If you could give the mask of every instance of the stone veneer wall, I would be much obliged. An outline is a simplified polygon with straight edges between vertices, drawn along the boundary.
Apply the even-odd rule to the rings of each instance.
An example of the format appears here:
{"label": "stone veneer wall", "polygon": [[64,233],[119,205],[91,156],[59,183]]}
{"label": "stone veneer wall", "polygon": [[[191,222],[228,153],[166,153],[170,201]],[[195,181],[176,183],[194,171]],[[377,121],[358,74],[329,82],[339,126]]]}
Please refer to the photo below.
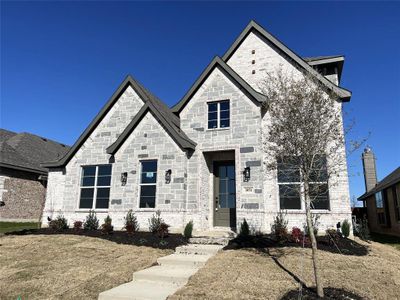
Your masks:
{"label": "stone veneer wall", "polygon": [[[142,228],[147,229],[147,219],[154,213],[155,209],[138,209],[138,199],[140,160],[154,158],[158,159],[157,202],[157,209],[162,210],[162,217],[176,230],[181,229],[190,220],[194,220],[195,228],[205,230],[213,227],[212,194],[212,178],[209,152],[217,151],[234,151],[236,167],[237,189],[237,226],[245,217],[255,230],[269,231],[273,218],[279,210],[279,199],[276,173],[267,170],[264,163],[269,159],[263,150],[263,134],[268,126],[268,114],[262,114],[260,107],[251,101],[246,94],[219,70],[215,68],[180,114],[182,130],[194,141],[198,144],[194,153],[187,155],[178,148],[165,131],[149,113],[142,121],[115,156],[112,173],[111,202],[109,211],[99,211],[98,216],[103,219],[109,212],[116,227],[122,227],[123,219],[128,209],[136,211]],[[85,218],[87,211],[77,210],[79,198],[79,185],[81,165],[108,163],[109,159],[105,149],[114,142],[143,104],[134,91],[129,87],[119,100],[69,163],[64,170],[52,170],[49,175],[49,182],[45,214],[61,212],[71,221]],[[280,69],[293,76],[300,76],[301,72],[297,69],[258,34],[250,33],[229,60],[228,64],[254,88],[259,90],[259,83],[265,76],[265,72],[274,72]],[[320,228],[335,227],[336,223],[351,218],[348,185],[344,146],[340,154],[343,159],[342,169],[336,180],[330,183],[331,211],[321,211]],[[207,130],[207,101],[226,100],[231,100],[231,125],[229,129]],[[288,211],[289,227],[302,225],[305,220],[304,211]],[[251,166],[251,181],[243,182],[242,172],[246,166]],[[164,176],[166,169],[172,169],[172,182],[165,185]],[[122,172],[128,172],[128,184],[121,187],[120,178]],[[336,109],[341,109],[339,102]]]}
{"label": "stone veneer wall", "polygon": [[0,221],[31,221],[38,222],[42,213],[45,197],[46,189],[45,182],[38,180],[39,175],[35,174],[11,169],[1,168],[0,175],[0,200],[4,201],[5,205],[0,207]]}
{"label": "stone veneer wall", "polygon": [[[186,221],[193,218],[196,228],[207,229],[213,227],[213,212],[212,165],[206,154],[216,151],[234,151],[236,168],[236,191],[237,225],[238,227],[244,218],[251,219],[254,226],[258,228],[263,228],[263,210],[264,212],[262,169],[261,128],[261,108],[246,96],[241,89],[232,82],[220,69],[216,68],[205,81],[202,86],[195,94],[180,114],[181,122],[181,127],[190,138],[197,143],[196,150],[189,160],[188,171],[188,209]],[[230,99],[230,127],[225,129],[213,129],[209,130],[207,121],[208,101],[226,100]],[[251,178],[249,182],[244,182],[242,172],[246,166],[251,166]]]}

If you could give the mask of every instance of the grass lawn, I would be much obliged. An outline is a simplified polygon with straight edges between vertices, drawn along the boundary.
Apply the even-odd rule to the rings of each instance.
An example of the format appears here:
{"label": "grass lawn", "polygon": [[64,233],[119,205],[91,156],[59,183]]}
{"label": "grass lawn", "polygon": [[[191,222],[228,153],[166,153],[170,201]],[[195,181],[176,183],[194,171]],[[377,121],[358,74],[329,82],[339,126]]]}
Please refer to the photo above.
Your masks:
{"label": "grass lawn", "polygon": [[39,228],[40,224],[39,226],[40,223],[32,222],[0,222],[0,233],[3,233],[16,231],[26,229],[32,229]]}
{"label": "grass lawn", "polygon": [[399,250],[400,250],[400,237],[398,237],[387,235],[375,233],[371,233],[371,240],[384,244],[386,244],[394,247]]}
{"label": "grass lawn", "polygon": [[158,257],[171,254],[173,250],[123,244],[104,239],[84,236],[56,234],[58,235],[24,235],[20,236],[10,235],[0,237],[0,299],[17,299],[18,295],[23,299],[97,299],[99,293],[106,290],[132,280],[132,275],[135,271],[146,268],[156,263]]}
{"label": "grass lawn", "polygon": [[[169,298],[169,300],[186,299],[280,299],[291,290],[296,289],[300,286],[295,278],[303,281],[308,288],[314,285],[311,256],[311,249],[306,249],[285,247],[283,248],[271,248],[264,253],[253,249],[230,250],[221,252],[207,262],[205,267],[193,276],[186,286]],[[373,242],[367,243],[357,240],[360,244],[369,245],[369,254],[361,256],[342,255],[319,250],[320,262],[324,286],[347,290],[368,299],[400,299],[400,252],[388,246]]]}

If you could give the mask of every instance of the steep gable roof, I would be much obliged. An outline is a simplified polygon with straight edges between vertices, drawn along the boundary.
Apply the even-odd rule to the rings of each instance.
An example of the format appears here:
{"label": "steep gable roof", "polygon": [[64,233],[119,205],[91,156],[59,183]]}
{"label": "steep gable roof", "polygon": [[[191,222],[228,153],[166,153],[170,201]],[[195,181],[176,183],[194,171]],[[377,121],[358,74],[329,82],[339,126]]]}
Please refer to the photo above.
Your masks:
{"label": "steep gable roof", "polygon": [[174,141],[183,149],[187,149],[194,150],[196,145],[196,144],[187,137],[186,134],[177,127],[172,124],[165,115],[156,108],[152,102],[147,102],[141,109],[126,128],[123,132],[113,144],[107,148],[107,153],[113,155],[114,155],[123,144],[140,122],[146,114],[146,113],[150,112],[166,130]]}
{"label": "steep gable roof", "polygon": [[303,59],[293,51],[290,49],[275,37],[254,21],[252,20],[246,27],[226,52],[222,58],[226,63],[235,51],[252,31],[258,32],[261,36],[270,42],[276,47],[284,53],[294,62],[304,70],[311,74],[316,78],[330,90],[332,90],[338,97],[344,101],[349,101],[351,96],[351,92],[343,88],[336,85],[327,79],[322,75],[315,70]]}
{"label": "steep gable roof", "polygon": [[[149,108],[151,107],[152,111],[159,115],[159,121],[168,129],[179,137],[178,141],[187,140],[187,143],[194,147],[195,143],[190,140],[179,128],[179,118],[171,112],[169,108],[165,104],[131,76],[129,74],[96,116],[63,158],[57,161],[44,163],[42,167],[56,168],[65,166],[80,148],[94,130],[100,123],[116,102],[129,86],[131,86],[143,101],[145,105]],[[137,119],[137,115],[131,122],[132,125],[133,120]],[[184,143],[185,148],[188,146]],[[138,115],[143,111],[141,110]]]}
{"label": "steep gable roof", "polygon": [[185,106],[190,99],[194,94],[201,86],[215,68],[219,67],[222,72],[228,77],[239,85],[246,93],[251,99],[260,104],[266,100],[266,97],[262,94],[253,89],[245,80],[241,77],[228,65],[223,61],[220,57],[216,56],[201,74],[189,90],[179,102],[174,106],[170,109],[175,113],[179,113]]}
{"label": "steep gable roof", "polygon": [[382,180],[378,182],[374,188],[360,196],[357,200],[363,200],[374,194],[387,188],[395,184],[400,181],[400,166],[393,171],[393,172],[388,175]]}
{"label": "steep gable roof", "polygon": [[8,168],[26,171],[41,174],[46,174],[48,170],[41,166],[43,162],[57,159],[65,155],[69,148],[68,146],[56,142],[30,133],[14,133],[0,128],[0,166]]}

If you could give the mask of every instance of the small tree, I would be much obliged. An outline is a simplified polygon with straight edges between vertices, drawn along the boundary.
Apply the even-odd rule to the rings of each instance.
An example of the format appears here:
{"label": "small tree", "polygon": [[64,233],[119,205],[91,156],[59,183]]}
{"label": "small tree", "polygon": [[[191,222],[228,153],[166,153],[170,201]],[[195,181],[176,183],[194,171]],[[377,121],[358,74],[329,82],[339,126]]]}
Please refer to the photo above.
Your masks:
{"label": "small tree", "polygon": [[125,223],[124,227],[130,235],[131,234],[132,234],[139,231],[139,224],[136,217],[131,208],[131,210],[128,211],[126,216],[125,219]]}
{"label": "small tree", "polygon": [[[266,161],[267,168],[271,170],[278,170],[278,176],[295,177],[301,184],[286,185],[282,190],[292,196],[297,195],[302,198],[305,204],[306,222],[311,242],[314,273],[318,296],[323,298],[323,288],[317,261],[317,244],[313,224],[311,209],[319,205],[319,200],[327,195],[327,184],[329,179],[333,179],[341,172],[347,170],[346,162],[344,133],[342,118],[341,104],[336,95],[311,76],[295,76],[279,71],[272,75],[268,73],[260,88],[267,99],[264,103],[263,110],[266,127],[263,131],[263,145],[268,158],[273,158]],[[335,184],[335,179],[329,182],[329,185]],[[355,147],[361,143],[353,143]],[[284,174],[280,173],[282,169]]]}
{"label": "small tree", "polygon": [[239,235],[242,237],[246,237],[250,235],[250,229],[248,224],[247,222],[245,218],[242,223],[241,222],[240,231]]}
{"label": "small tree", "polygon": [[192,237],[193,225],[193,221],[191,221],[193,220],[189,221],[186,225],[184,229],[184,235],[186,239],[190,239]]}

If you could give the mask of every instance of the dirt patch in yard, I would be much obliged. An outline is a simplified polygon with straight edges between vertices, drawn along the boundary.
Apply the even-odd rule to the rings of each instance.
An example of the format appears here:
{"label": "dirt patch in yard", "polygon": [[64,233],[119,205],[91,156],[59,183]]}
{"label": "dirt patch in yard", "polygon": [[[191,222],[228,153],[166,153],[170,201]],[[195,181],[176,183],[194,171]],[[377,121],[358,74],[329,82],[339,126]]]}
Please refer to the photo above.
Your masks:
{"label": "dirt patch in yard", "polygon": [[156,263],[157,258],[173,253],[172,249],[157,249],[153,247],[119,244],[105,239],[83,236],[59,234],[55,235],[25,235],[21,236],[11,235],[0,237],[0,299],[16,299],[20,296],[24,299],[97,299],[99,293],[106,290],[132,280],[133,272],[146,268]]}
{"label": "dirt patch in yard", "polygon": [[[208,262],[205,267],[192,277],[187,285],[168,299],[298,299],[296,291],[302,283],[305,289],[312,289],[314,284],[311,255],[311,249],[306,249],[295,247],[271,247],[271,248],[227,250],[219,253]],[[367,243],[357,239],[357,243],[368,248],[368,254],[361,256],[345,255],[323,251],[318,252],[324,286],[340,293],[340,290],[351,293],[364,299],[400,299],[400,251],[388,246],[373,242]],[[313,299],[310,293],[308,299]]]}

